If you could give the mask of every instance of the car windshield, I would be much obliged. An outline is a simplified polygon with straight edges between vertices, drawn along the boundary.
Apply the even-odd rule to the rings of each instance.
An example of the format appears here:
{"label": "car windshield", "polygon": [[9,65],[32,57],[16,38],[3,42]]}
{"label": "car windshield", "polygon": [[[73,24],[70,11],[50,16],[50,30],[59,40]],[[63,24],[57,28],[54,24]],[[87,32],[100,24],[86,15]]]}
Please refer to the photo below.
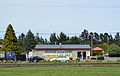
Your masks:
{"label": "car windshield", "polygon": [[59,58],[68,58],[65,56],[58,56],[60,57],[56,57]]}
{"label": "car windshield", "polygon": [[34,58],[40,58],[37,56],[34,56],[30,57],[31,59]]}

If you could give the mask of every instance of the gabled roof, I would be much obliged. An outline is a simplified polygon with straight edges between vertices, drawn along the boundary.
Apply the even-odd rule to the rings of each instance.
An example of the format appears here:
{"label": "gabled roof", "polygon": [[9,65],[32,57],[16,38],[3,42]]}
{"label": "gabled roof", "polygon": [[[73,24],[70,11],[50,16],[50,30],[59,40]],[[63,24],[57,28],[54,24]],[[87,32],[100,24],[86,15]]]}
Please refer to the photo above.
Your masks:
{"label": "gabled roof", "polygon": [[91,49],[90,45],[36,45],[35,49],[32,50],[90,50]]}

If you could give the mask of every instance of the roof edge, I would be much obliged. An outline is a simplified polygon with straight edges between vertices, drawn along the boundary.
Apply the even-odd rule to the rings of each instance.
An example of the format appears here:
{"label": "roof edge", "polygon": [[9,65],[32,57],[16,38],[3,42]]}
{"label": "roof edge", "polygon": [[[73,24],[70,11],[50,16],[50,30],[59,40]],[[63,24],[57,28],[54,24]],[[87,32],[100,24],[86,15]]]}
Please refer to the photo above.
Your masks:
{"label": "roof edge", "polygon": [[34,48],[36,49],[31,49],[34,50],[91,50],[91,48]]}

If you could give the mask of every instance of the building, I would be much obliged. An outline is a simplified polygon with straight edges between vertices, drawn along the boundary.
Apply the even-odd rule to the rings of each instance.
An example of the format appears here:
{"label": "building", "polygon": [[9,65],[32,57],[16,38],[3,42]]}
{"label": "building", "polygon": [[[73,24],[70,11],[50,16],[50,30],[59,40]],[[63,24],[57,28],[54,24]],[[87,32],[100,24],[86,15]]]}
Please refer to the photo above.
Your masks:
{"label": "building", "polygon": [[78,58],[78,57],[82,59],[89,59],[90,55],[90,51],[91,49],[90,45],[64,45],[60,44],[62,45],[35,45],[37,46],[33,49],[32,50],[31,54],[30,52],[31,56],[38,56],[48,59],[53,57],[62,56],[68,56],[73,58],[74,59]]}
{"label": "building", "polygon": [[3,58],[5,55],[5,51],[2,51],[2,44],[0,44],[0,58]]}

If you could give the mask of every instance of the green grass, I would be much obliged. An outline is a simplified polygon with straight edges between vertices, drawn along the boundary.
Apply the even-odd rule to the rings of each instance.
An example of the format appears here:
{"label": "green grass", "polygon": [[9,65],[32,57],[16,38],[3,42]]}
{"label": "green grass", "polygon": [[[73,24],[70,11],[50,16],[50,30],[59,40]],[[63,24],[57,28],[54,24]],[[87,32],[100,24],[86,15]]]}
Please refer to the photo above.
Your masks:
{"label": "green grass", "polygon": [[0,67],[0,76],[120,76],[120,66],[116,66],[118,67],[114,66],[100,67],[94,66],[95,67],[89,66],[30,66],[32,67],[28,66],[26,66],[22,67],[24,66],[20,66],[18,67]]}

